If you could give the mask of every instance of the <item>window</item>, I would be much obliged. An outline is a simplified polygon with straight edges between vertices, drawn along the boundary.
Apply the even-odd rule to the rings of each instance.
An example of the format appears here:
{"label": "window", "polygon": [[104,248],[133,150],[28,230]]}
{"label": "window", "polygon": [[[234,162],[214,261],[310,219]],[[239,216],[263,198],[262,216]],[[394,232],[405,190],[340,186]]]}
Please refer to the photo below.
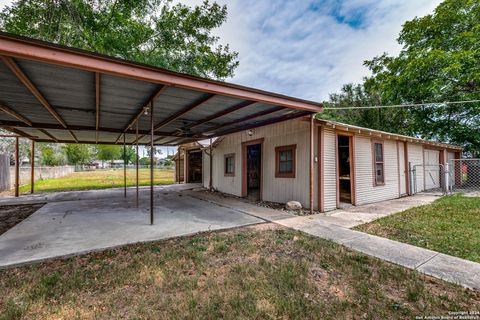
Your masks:
{"label": "window", "polygon": [[225,157],[225,166],[224,170],[225,176],[234,176],[235,174],[235,154],[226,154]]}
{"label": "window", "polygon": [[276,170],[275,177],[284,178],[295,178],[295,174],[296,170],[295,166],[296,164],[296,145],[291,145],[287,146],[275,147],[276,157]]}
{"label": "window", "polygon": [[378,141],[374,141],[373,144],[373,149],[374,165],[373,163],[374,169],[374,185],[376,186],[385,184],[384,171],[384,147],[383,142]]}

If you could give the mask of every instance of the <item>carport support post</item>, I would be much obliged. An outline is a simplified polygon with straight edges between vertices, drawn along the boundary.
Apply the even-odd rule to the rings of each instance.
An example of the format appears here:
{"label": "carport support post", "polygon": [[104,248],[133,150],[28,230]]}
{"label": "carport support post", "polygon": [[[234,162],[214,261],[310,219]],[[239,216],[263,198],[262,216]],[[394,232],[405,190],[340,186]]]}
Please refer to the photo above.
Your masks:
{"label": "carport support post", "polygon": [[124,164],[123,162],[124,170],[124,196],[126,199],[127,195],[127,191],[126,174],[126,164],[127,160],[126,151],[126,135],[124,132],[123,137],[123,152]]}
{"label": "carport support post", "polygon": [[35,178],[34,180],[35,174],[35,141],[33,140],[31,140],[31,190],[30,190],[32,195],[34,192],[34,186]]}
{"label": "carport support post", "polygon": [[19,169],[20,165],[19,160],[19,137],[16,137],[15,148],[15,197],[19,197]]}
{"label": "carport support post", "polygon": [[154,173],[153,169],[154,163],[154,112],[154,104],[153,100],[151,101],[150,114],[151,135],[150,144],[150,148],[151,146],[150,153],[150,222],[152,226],[154,223],[154,189],[153,185],[154,179]]}
{"label": "carport support post", "polygon": [[210,155],[209,153],[209,190],[212,191],[213,189],[213,185],[212,178],[213,176],[212,172],[213,168],[213,164],[212,143],[212,138],[210,138],[209,151]]}
{"label": "carport support post", "polygon": [[313,114],[310,118],[310,156],[309,177],[309,198],[310,214],[313,214],[313,210],[314,200],[313,196],[314,192],[314,119],[315,115]]}
{"label": "carport support post", "polygon": [[137,119],[136,126],[136,205],[138,209],[139,203],[139,161],[139,156],[138,137],[138,121]]}

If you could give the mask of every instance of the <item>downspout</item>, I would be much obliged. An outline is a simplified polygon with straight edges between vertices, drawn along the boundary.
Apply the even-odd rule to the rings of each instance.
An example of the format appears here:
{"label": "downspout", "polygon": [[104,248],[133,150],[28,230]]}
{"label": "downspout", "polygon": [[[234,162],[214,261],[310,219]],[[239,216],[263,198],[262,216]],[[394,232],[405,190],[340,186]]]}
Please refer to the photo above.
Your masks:
{"label": "downspout", "polygon": [[313,214],[314,196],[314,114],[312,114],[310,118],[310,154],[309,185],[309,196],[310,214]]}

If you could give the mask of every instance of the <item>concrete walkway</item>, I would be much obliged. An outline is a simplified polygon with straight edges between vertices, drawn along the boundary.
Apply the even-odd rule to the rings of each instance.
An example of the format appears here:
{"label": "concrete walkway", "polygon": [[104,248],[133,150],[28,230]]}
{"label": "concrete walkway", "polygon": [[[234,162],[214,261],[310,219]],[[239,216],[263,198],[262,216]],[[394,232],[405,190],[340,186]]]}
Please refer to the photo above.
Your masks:
{"label": "concrete walkway", "polygon": [[328,215],[321,214],[306,216],[294,216],[284,212],[262,207],[247,203],[242,200],[204,192],[188,191],[181,192],[229,208],[236,208],[246,213],[283,226],[304,232],[311,235],[327,239],[362,253],[436,277],[469,288],[480,290],[480,264],[415,246],[349,229],[355,226],[417,206],[430,203],[439,198],[437,194],[420,194],[410,197],[386,201],[374,204],[354,207],[347,209],[335,211]]}

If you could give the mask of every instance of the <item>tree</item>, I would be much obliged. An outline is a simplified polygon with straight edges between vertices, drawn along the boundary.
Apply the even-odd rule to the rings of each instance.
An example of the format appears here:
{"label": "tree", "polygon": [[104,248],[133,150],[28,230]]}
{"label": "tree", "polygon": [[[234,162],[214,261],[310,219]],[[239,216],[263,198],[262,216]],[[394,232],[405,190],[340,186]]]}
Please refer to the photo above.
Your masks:
{"label": "tree", "polygon": [[40,143],[38,148],[40,152],[40,161],[42,165],[49,166],[53,166],[64,165],[66,162],[66,157],[61,145],[55,144],[44,143]]}
{"label": "tree", "polygon": [[106,161],[110,161],[111,162],[116,159],[120,159],[122,156],[122,151],[120,146],[116,145],[97,145],[97,152],[96,156],[98,160]]}
{"label": "tree", "polygon": [[91,161],[92,159],[92,152],[91,148],[87,145],[83,144],[67,144],[63,146],[64,153],[65,152],[68,163],[71,164],[76,165],[85,164]]}
{"label": "tree", "polygon": [[133,163],[131,164],[135,163],[136,159],[136,152],[133,146],[126,146],[124,151],[122,146],[121,155],[121,157],[124,161],[126,164]]}
{"label": "tree", "polygon": [[340,93],[331,94],[329,101],[324,103],[325,107],[330,108],[338,108],[335,110],[326,110],[316,116],[319,118],[337,121],[368,128],[402,134],[412,134],[408,130],[407,124],[408,114],[402,109],[350,109],[342,110],[342,108],[353,107],[362,107],[378,105],[382,103],[381,97],[375,92],[370,90],[362,84],[345,84],[342,88]]}
{"label": "tree", "polygon": [[64,0],[32,0],[28,1],[17,1],[4,9],[0,15],[0,27],[3,31],[97,52],[173,70],[199,76],[221,79],[233,76],[234,70],[238,65],[237,52],[231,52],[228,45],[224,46],[218,44],[219,38],[211,34],[212,29],[219,27],[227,18],[227,7],[206,1],[200,6],[191,7],[181,4],[172,5],[172,0],[139,0],[135,1],[101,0],[78,0],[74,1]]}
{"label": "tree", "polygon": [[446,101],[480,100],[480,2],[476,0],[446,0],[438,6],[432,14],[406,22],[397,41],[404,46],[398,56],[393,57],[385,54],[365,62],[373,74],[371,78],[367,79],[364,85],[381,95],[382,102],[392,104],[439,102],[438,106],[432,107],[409,108],[408,131],[424,138],[445,141],[461,145],[473,153],[480,151],[480,103],[445,105],[440,103]]}

